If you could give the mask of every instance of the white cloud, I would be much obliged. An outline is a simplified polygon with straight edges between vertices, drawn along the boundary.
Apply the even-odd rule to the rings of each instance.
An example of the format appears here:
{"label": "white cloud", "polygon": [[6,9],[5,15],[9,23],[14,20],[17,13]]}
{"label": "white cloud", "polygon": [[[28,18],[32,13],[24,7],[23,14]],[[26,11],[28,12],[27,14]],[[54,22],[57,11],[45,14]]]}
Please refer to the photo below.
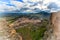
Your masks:
{"label": "white cloud", "polygon": [[[43,3],[43,0],[23,0],[26,6],[25,7],[30,8],[28,9],[31,13],[32,11],[36,11],[34,10],[36,7],[37,9],[44,10],[47,9],[47,6],[44,6],[44,4],[46,4],[46,2]],[[50,1],[47,1],[47,3]],[[31,12],[30,10],[32,10]],[[29,9],[31,9],[29,10]],[[46,1],[46,0],[45,0]],[[43,3],[43,4],[42,3]],[[26,12],[27,12],[27,11]],[[37,11],[38,12],[38,11]],[[39,12],[40,12],[40,11]]]}
{"label": "white cloud", "polygon": [[43,0],[22,0],[25,2],[38,2]]}
{"label": "white cloud", "polygon": [[13,6],[6,5],[9,4],[4,2],[0,4],[0,12],[4,12],[8,11],[6,12],[15,10],[17,9]]}
{"label": "white cloud", "polygon": [[[59,0],[23,0],[25,4],[26,3],[26,7],[30,8],[28,10],[31,9],[31,10],[36,11],[32,9],[39,8],[40,10],[50,10],[50,12],[55,12],[55,11],[59,11],[59,8],[60,8],[60,1]],[[51,3],[56,3],[52,5],[50,5]],[[51,6],[51,8],[48,8],[49,5]],[[34,5],[35,3],[38,3],[36,5]],[[31,5],[34,5],[34,6],[31,7]],[[59,6],[57,8],[55,6]],[[34,3],[34,4],[33,3]],[[56,5],[55,5],[56,4]],[[58,8],[59,7],[59,8]]]}
{"label": "white cloud", "polygon": [[21,2],[17,1],[11,1],[11,5],[12,3],[19,11],[20,8],[24,6],[25,5]]}
{"label": "white cloud", "polygon": [[[15,11],[18,10],[22,12],[25,12],[25,13],[27,12],[28,13],[28,12],[35,12],[36,13],[36,12],[40,12],[40,10],[44,10],[45,12],[46,10],[50,10],[51,12],[59,11],[60,10],[60,1],[59,0],[23,0],[23,2],[19,2],[20,1],[10,0],[10,3],[7,2],[2,2],[0,1],[0,12],[5,12],[6,11],[8,12],[8,11]],[[6,4],[12,4],[12,6],[10,6]],[[51,5],[51,3],[55,3],[55,4]],[[56,6],[54,6],[56,4]],[[37,11],[38,9],[39,11]],[[51,6],[51,7],[50,7]],[[56,6],[57,6],[57,7]]]}

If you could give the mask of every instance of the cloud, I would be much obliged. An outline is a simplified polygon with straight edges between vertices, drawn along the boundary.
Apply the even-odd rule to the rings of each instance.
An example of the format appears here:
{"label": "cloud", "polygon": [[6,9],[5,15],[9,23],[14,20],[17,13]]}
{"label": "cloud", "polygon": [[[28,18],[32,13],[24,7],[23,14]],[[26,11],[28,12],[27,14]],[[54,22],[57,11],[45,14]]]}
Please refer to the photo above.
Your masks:
{"label": "cloud", "polygon": [[[45,1],[44,4],[42,0],[23,0],[23,1],[25,5],[24,7],[29,9],[27,9],[28,11],[25,10],[25,12],[32,12],[32,11],[37,13],[41,11],[41,10],[45,10],[46,9],[47,10],[48,9],[46,5],[45,7]],[[47,2],[48,2],[48,1],[47,0]],[[39,11],[38,12],[38,10],[39,10]]]}
{"label": "cloud", "polygon": [[[31,8],[35,8],[33,9],[37,8],[38,8],[43,11],[48,11],[53,12],[60,11],[60,0],[22,0],[26,3],[34,3],[34,4],[32,5],[30,5],[28,4],[31,10]],[[35,3],[36,4],[37,5],[34,5]],[[33,7],[30,7],[31,6]],[[33,10],[33,11],[34,11],[35,10]],[[37,12],[38,12],[38,11],[37,10]]]}
{"label": "cloud", "polygon": [[0,12],[15,12],[28,13],[37,13],[41,11],[43,11],[50,12],[48,11],[53,12],[60,11],[60,0],[21,0],[24,2],[22,2],[15,0],[9,0],[9,2],[6,2],[2,1],[4,2],[0,1]]}
{"label": "cloud", "polygon": [[25,6],[24,5],[22,2],[16,1],[11,1],[11,5],[12,3],[18,10],[22,8],[21,7]]}
{"label": "cloud", "polygon": [[50,0],[52,1],[48,2],[49,4],[47,6],[48,9],[50,9],[50,12],[55,12],[60,11],[60,1],[58,0]]}
{"label": "cloud", "polygon": [[43,0],[22,0],[25,2],[38,2]]}
{"label": "cloud", "polygon": [[13,6],[7,5],[10,3],[5,2],[1,2],[0,0],[0,12],[6,12],[15,10],[17,9]]}

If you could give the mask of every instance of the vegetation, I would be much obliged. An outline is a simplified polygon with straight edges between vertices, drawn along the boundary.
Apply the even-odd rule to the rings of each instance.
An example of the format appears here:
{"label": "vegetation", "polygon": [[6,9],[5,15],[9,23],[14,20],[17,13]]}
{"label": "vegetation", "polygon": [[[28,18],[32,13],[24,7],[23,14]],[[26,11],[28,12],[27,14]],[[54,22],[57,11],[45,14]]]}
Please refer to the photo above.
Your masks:
{"label": "vegetation", "polygon": [[41,17],[43,19],[41,23],[37,24],[33,24],[29,23],[28,24],[24,24],[21,26],[18,27],[22,27],[15,30],[23,37],[23,40],[41,40],[43,38],[45,30],[46,31],[47,30],[46,27],[48,25],[48,21],[47,17],[45,18],[44,16],[44,20],[42,14],[23,14],[25,15],[17,16],[7,17],[7,21],[10,23],[12,23],[18,19],[19,18],[25,17],[26,19],[26,17],[30,19],[37,19],[41,20]]}
{"label": "vegetation", "polygon": [[[46,27],[48,23],[47,21],[43,21],[40,25],[34,25],[29,23],[29,24],[24,27],[20,28],[16,30],[18,33],[22,33],[20,34],[22,35],[24,40],[29,40],[30,39],[35,40],[41,40],[43,38],[44,34],[45,30],[46,32]],[[24,25],[23,24],[23,26],[24,26]],[[29,39],[28,39],[28,38],[29,38]]]}

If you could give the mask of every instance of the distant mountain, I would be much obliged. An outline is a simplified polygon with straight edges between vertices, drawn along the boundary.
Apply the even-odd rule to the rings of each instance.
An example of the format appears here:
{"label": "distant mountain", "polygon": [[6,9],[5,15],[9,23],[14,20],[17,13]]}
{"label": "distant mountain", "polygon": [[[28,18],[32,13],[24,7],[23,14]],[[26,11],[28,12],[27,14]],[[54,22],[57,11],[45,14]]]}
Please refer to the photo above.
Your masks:
{"label": "distant mountain", "polygon": [[37,15],[39,18],[39,16],[45,18],[49,18],[50,17],[50,13],[49,13],[42,11],[38,13],[0,13],[0,17],[17,17],[15,16],[24,17],[22,16],[27,17],[31,17],[31,14],[33,18],[34,17]]}

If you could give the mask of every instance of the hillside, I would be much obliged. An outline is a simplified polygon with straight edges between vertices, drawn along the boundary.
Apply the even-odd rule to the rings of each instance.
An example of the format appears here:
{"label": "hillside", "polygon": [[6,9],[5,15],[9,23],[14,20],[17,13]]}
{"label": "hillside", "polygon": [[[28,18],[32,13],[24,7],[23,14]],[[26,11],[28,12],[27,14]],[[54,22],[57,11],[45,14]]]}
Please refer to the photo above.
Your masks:
{"label": "hillside", "polygon": [[22,16],[16,16],[10,17],[12,16],[7,17],[7,21],[11,24],[9,25],[16,29],[17,32],[22,36],[23,40],[39,40],[43,38],[45,30],[46,31],[47,30],[46,27],[48,24],[49,19],[48,21],[49,17],[47,14],[46,16],[42,14],[36,13],[38,14],[25,14],[23,15],[19,14]]}
{"label": "hillside", "polygon": [[[46,13],[45,15],[44,12],[39,12],[41,13],[33,13],[27,14],[29,13],[24,14],[20,13],[21,14],[17,13],[7,13],[0,17],[2,18],[6,18],[6,19],[9,24],[9,26],[15,29],[17,33],[19,33],[22,38],[22,40],[42,40],[45,32],[47,30],[46,26],[49,24],[49,20],[50,14]],[[49,15],[49,16],[48,17],[48,15]]]}

